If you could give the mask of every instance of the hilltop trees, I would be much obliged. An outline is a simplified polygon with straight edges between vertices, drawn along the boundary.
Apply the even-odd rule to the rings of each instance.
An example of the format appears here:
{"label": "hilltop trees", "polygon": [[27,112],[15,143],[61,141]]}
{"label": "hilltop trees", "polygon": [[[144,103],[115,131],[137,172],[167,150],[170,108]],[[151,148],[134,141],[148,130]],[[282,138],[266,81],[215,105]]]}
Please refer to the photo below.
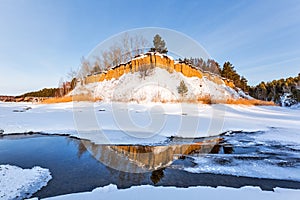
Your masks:
{"label": "hilltop trees", "polygon": [[209,59],[206,61],[201,58],[184,58],[184,60],[183,61],[179,60],[182,62],[187,63],[185,64],[190,64],[196,68],[202,71],[207,71],[216,74],[220,74],[221,70],[219,63],[212,59]]}
{"label": "hilltop trees", "polygon": [[105,70],[107,70],[114,66],[121,64],[119,63],[124,63],[130,60],[135,57],[135,56],[144,52],[146,47],[149,46],[148,41],[144,37],[140,35],[130,36],[128,34],[124,34],[121,38],[108,48],[91,57],[87,58],[82,57],[81,62],[81,67],[79,73],[79,77],[84,77],[91,74],[100,73]]}
{"label": "hilltop trees", "polygon": [[[81,62],[81,68],[79,72],[79,77],[84,77],[91,74],[101,73],[102,71],[107,70],[114,66],[127,62],[135,57],[135,56],[145,52],[145,50],[149,45],[148,41],[144,37],[140,35],[131,36],[125,33],[124,36],[120,40],[116,42],[106,50],[102,51],[97,55],[91,58],[86,58],[82,57]],[[165,41],[161,37],[160,35],[156,34],[153,40],[153,48],[151,48],[151,51],[162,53],[166,53],[168,52]]]}
{"label": "hilltop trees", "polygon": [[155,52],[164,53],[164,54],[168,52],[165,41],[163,40],[159,34],[157,34],[154,36],[153,43],[154,47],[151,50]]}
{"label": "hilltop trees", "polygon": [[100,65],[100,68],[103,69],[107,70],[112,67],[120,64],[123,63],[127,62],[135,57],[135,56],[140,54],[144,52],[146,46],[149,46],[147,41],[144,37],[140,35],[130,36],[126,33],[120,40],[113,45],[107,50],[106,51],[102,51],[101,56],[102,57],[98,57]]}
{"label": "hilltop trees", "polygon": [[187,64],[191,64],[194,67],[202,71],[206,71],[217,74],[220,74],[221,70],[219,63],[212,59],[209,59],[206,61],[201,58],[184,58],[183,62]]}
{"label": "hilltop trees", "polygon": [[198,70],[205,71],[220,75],[225,78],[232,80],[235,86],[241,88],[243,91],[248,92],[250,87],[248,85],[248,80],[244,77],[239,75],[234,68],[234,67],[230,62],[226,62],[223,64],[223,68],[220,67],[219,63],[212,59],[209,59],[206,61],[201,58],[188,58],[190,59],[185,58],[182,62],[187,63],[185,64],[190,64],[194,67],[198,69]]}

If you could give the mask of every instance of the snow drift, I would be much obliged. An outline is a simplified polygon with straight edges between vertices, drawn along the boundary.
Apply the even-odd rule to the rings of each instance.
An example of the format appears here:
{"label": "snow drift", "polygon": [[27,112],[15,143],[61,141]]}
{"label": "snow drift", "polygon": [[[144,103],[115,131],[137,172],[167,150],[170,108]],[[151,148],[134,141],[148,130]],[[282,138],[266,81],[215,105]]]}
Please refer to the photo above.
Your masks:
{"label": "snow drift", "polygon": [[108,199],[131,199],[135,197],[139,197],[145,200],[160,199],[183,199],[188,197],[190,199],[199,199],[199,195],[203,198],[214,199],[233,200],[231,199],[244,199],[251,200],[255,199],[274,200],[279,200],[284,199],[295,200],[299,198],[299,190],[284,189],[280,188],[275,188],[274,192],[268,191],[262,191],[257,187],[253,187],[249,186],[238,189],[223,187],[214,188],[208,187],[194,187],[186,188],[164,187],[156,187],[147,185],[131,187],[131,188],[123,190],[118,190],[116,185],[110,185],[106,186],[97,188],[90,192],[78,193],[70,194],[59,196],[47,198],[44,200],[76,200],[87,199],[91,200]]}

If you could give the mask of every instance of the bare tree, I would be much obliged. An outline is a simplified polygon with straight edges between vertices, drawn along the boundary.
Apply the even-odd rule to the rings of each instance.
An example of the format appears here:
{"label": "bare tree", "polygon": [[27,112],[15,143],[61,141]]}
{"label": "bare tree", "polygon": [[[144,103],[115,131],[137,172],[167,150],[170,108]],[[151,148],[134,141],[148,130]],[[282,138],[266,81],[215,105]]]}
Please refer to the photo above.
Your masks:
{"label": "bare tree", "polygon": [[116,44],[112,46],[111,46],[109,51],[110,53],[110,60],[113,66],[119,65],[122,61],[122,50],[120,46],[121,45]]}
{"label": "bare tree", "polygon": [[81,68],[79,74],[82,78],[83,77],[87,76],[90,72],[91,70],[89,61],[86,59],[84,58],[86,57],[82,57],[81,60]]}
{"label": "bare tree", "polygon": [[101,61],[99,57],[97,55],[95,58],[94,65],[93,65],[91,73],[93,74],[98,73],[102,71],[101,66]]}
{"label": "bare tree", "polygon": [[134,40],[134,51],[136,55],[138,55],[144,53],[144,49],[149,46],[149,42],[141,35],[137,35],[133,38]]}
{"label": "bare tree", "polygon": [[57,97],[62,97],[64,94],[64,79],[61,77],[58,84],[58,88],[55,95]]}
{"label": "bare tree", "polygon": [[100,54],[102,54],[102,65],[105,70],[108,70],[110,68],[110,64],[111,64],[109,61],[109,53],[106,51],[104,51]]}
{"label": "bare tree", "polygon": [[71,80],[77,76],[77,71],[72,68],[71,68],[69,72],[67,74],[67,78]]}
{"label": "bare tree", "polygon": [[119,40],[121,41],[117,42],[113,45],[107,50],[101,52],[101,56],[97,57],[95,62],[92,67],[88,60],[87,60],[83,57],[81,60],[81,66],[80,75],[83,77],[87,75],[92,72],[92,73],[104,70],[107,70],[114,66],[116,66],[122,63],[124,63],[130,60],[135,56],[139,54],[144,53],[144,49],[146,48],[149,43],[143,36],[139,35],[131,36],[127,33]]}
{"label": "bare tree", "polygon": [[131,50],[132,52],[131,43],[131,38],[128,33],[127,34],[126,32],[121,40],[122,48],[121,46],[122,52],[122,62],[126,62],[131,59],[132,59],[132,54]]}

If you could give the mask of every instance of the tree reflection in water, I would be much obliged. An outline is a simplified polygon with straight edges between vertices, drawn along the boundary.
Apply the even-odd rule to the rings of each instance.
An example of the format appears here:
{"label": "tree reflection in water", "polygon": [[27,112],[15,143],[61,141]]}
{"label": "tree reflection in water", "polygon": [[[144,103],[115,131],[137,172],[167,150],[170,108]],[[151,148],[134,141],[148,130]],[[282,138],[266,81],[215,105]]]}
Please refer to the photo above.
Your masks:
{"label": "tree reflection in water", "polygon": [[160,182],[160,181],[164,176],[164,168],[161,169],[153,171],[150,178],[154,185],[155,184],[156,184]]}

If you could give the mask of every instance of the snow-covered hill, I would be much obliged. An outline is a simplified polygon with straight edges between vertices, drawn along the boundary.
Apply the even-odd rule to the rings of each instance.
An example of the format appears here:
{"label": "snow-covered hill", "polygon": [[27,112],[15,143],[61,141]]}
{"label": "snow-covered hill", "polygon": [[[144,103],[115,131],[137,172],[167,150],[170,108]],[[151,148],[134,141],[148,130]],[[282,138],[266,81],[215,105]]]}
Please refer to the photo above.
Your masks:
{"label": "snow-covered hill", "polygon": [[[214,102],[224,102],[229,99],[236,99],[244,97],[248,97],[241,91],[237,92],[233,89],[225,84],[226,83],[219,84],[209,80],[209,77],[204,76],[203,78],[193,77],[185,77],[182,73],[174,71],[171,73],[164,69],[157,67],[155,67],[148,76],[142,78],[139,72],[125,74],[117,79],[105,80],[101,82],[97,82],[84,85],[77,86],[74,91],[71,92],[70,95],[91,95],[97,99],[101,99],[105,101],[121,101],[126,102],[130,101],[145,102],[166,102],[189,101],[195,102],[209,99]],[[177,88],[182,80],[183,80],[189,91],[183,96],[180,95]]]}

